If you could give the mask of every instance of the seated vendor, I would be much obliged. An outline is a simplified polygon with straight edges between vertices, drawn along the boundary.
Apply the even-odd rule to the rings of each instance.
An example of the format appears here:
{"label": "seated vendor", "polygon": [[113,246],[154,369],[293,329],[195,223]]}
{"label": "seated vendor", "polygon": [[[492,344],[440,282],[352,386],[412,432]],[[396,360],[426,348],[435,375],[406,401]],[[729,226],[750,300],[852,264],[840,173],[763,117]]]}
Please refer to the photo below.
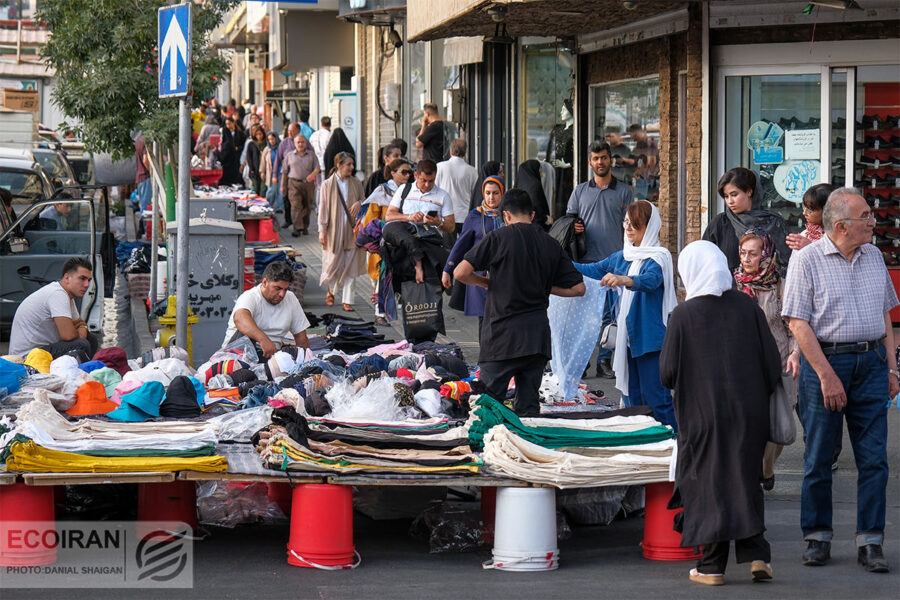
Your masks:
{"label": "seated vendor", "polygon": [[309,322],[297,297],[289,290],[294,274],[293,268],[285,262],[273,262],[266,267],[260,284],[242,293],[237,300],[231,315],[223,344],[227,345],[242,335],[247,336],[259,346],[265,358],[270,358],[282,345],[293,343],[308,349],[309,343],[305,330],[309,327]]}
{"label": "seated vendor", "polygon": [[88,329],[76,306],[75,299],[83,297],[91,285],[92,275],[92,264],[87,258],[73,257],[64,262],[61,280],[44,286],[30,295],[19,305],[13,320],[10,337],[9,354],[23,356],[35,348],[45,349],[55,358],[75,350],[81,350],[90,358],[98,351],[99,341]]}

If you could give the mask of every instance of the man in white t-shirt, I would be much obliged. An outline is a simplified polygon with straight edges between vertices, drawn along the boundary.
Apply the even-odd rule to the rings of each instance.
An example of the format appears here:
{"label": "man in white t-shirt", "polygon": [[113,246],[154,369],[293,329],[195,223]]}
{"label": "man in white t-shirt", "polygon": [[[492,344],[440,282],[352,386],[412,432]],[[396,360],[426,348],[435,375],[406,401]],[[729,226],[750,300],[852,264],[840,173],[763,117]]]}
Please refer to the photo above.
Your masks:
{"label": "man in white t-shirt", "polygon": [[404,221],[417,224],[425,224],[439,227],[446,232],[452,232],[456,229],[452,203],[446,191],[435,185],[435,181],[437,169],[435,162],[428,159],[423,159],[418,162],[415,175],[415,181],[408,190],[403,186],[399,187],[393,197],[385,217],[386,222],[397,221]]}
{"label": "man in white t-shirt", "polygon": [[237,300],[231,315],[223,344],[224,347],[242,334],[259,345],[264,357],[268,359],[283,345],[292,343],[305,348],[310,347],[305,330],[309,327],[309,322],[295,294],[289,290],[294,274],[291,266],[284,262],[273,262],[266,267],[260,284],[242,293]]}
{"label": "man in white t-shirt", "polygon": [[469,203],[472,190],[477,183],[478,177],[477,170],[465,161],[467,145],[464,139],[458,137],[450,144],[450,158],[437,164],[436,186],[446,191],[450,199],[455,223],[455,233],[459,234],[469,211]]}
{"label": "man in white t-shirt", "polygon": [[35,348],[45,349],[55,358],[75,350],[83,351],[90,359],[97,352],[99,343],[96,337],[90,333],[75,304],[75,298],[82,298],[92,283],[92,264],[87,258],[73,257],[64,262],[61,280],[44,286],[30,295],[19,305],[14,317],[10,335],[9,354],[23,356]]}

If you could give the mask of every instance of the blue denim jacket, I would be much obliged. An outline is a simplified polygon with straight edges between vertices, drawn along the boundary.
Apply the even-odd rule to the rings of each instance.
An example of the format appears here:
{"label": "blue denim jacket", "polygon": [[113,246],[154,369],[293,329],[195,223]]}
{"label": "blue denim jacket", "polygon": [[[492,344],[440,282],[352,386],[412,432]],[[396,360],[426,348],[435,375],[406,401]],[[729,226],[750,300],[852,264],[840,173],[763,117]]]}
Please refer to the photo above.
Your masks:
{"label": "blue denim jacket", "polygon": [[[651,352],[661,351],[666,328],[662,320],[662,304],[664,292],[664,280],[661,267],[654,261],[648,259],[643,262],[639,274],[632,277],[634,284],[631,289],[635,292],[626,321],[629,346],[632,357],[638,357]],[[574,263],[575,268],[584,275],[598,280],[608,273],[626,276],[631,263],[625,260],[623,251],[614,253],[605,259],[594,263]]]}

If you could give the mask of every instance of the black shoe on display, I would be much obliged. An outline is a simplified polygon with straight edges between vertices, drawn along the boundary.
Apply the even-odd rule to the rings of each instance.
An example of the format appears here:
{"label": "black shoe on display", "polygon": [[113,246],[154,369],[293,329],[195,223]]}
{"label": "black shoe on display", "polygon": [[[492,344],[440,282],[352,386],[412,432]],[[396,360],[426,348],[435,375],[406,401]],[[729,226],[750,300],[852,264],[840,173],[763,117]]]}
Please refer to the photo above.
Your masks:
{"label": "black shoe on display", "polygon": [[864,115],[861,121],[861,125],[867,130],[871,129],[872,130],[883,129],[887,127],[886,121],[884,117],[877,115]]}
{"label": "black shoe on display", "polygon": [[877,246],[894,246],[893,241],[886,237],[878,234],[873,234],[872,243]]}
{"label": "black shoe on display", "polygon": [[880,159],[880,158],[863,155],[859,158],[858,164],[862,165],[868,169],[876,169],[889,168],[893,166],[891,159]]}
{"label": "black shoe on display", "polygon": [[875,227],[889,227],[893,228],[897,227],[897,219],[882,217],[876,214],[875,223]]}
{"label": "black shoe on display", "polygon": [[817,540],[809,540],[807,549],[804,551],[802,559],[805,566],[824,566],[830,558],[830,553],[831,543]]}
{"label": "black shoe on display", "polygon": [[858,563],[864,567],[866,571],[876,573],[886,573],[890,571],[889,566],[883,554],[882,545],[872,544],[868,544],[858,548]]}
{"label": "black shoe on display", "polygon": [[881,177],[876,174],[866,178],[861,182],[868,187],[877,188],[890,188],[895,187],[896,178],[892,177]]}
{"label": "black shoe on display", "polygon": [[892,147],[892,143],[891,138],[887,137],[887,134],[879,134],[875,135],[866,135],[864,139],[864,144],[866,148],[876,149],[882,149]]}
{"label": "black shoe on display", "polygon": [[609,379],[615,379],[615,373],[612,368],[610,360],[604,360],[597,363],[597,376],[602,378]]}

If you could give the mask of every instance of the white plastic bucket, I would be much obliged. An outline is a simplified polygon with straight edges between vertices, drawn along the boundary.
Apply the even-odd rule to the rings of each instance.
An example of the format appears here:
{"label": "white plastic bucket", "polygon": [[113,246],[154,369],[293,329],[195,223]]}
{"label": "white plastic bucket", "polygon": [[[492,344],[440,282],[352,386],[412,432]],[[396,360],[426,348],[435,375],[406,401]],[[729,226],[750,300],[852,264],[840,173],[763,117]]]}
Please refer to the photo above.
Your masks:
{"label": "white plastic bucket", "polygon": [[556,522],[555,490],[551,488],[500,488],[497,492],[493,557],[493,563],[484,564],[485,568],[494,568],[513,571],[529,571],[552,570],[558,568],[558,556]]}

